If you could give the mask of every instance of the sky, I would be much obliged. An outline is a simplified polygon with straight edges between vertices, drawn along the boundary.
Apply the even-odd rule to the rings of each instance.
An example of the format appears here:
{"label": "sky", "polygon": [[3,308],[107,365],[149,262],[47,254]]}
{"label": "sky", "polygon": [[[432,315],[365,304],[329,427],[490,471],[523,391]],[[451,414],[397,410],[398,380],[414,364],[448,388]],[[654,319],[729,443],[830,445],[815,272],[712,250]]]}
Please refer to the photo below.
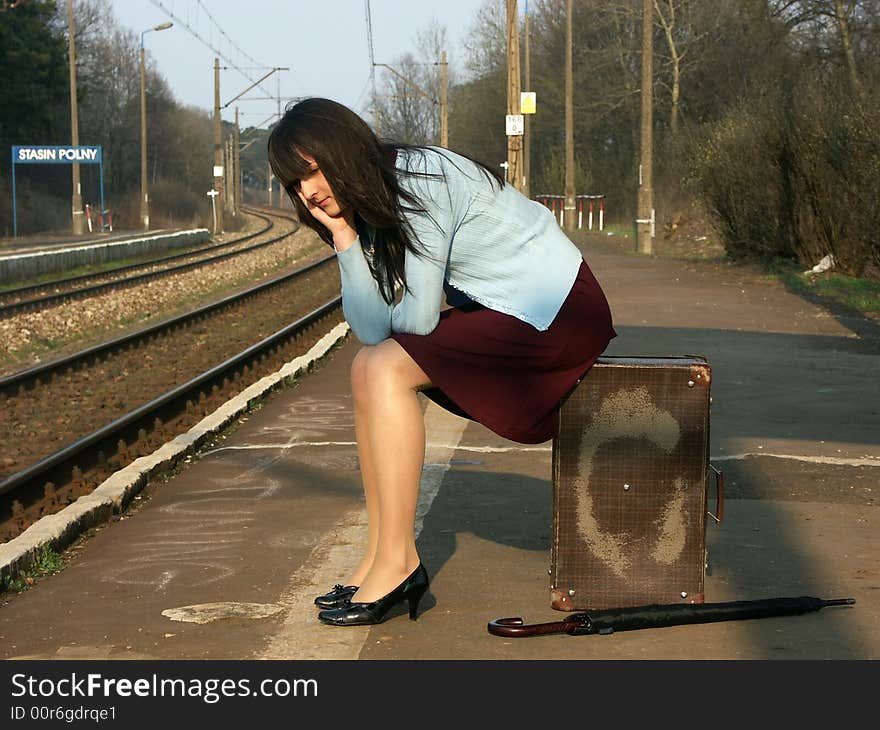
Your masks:
{"label": "sky", "polygon": [[[235,107],[239,108],[241,128],[269,125],[267,119],[278,110],[277,96],[282,97],[281,110],[289,97],[320,96],[331,98],[365,115],[370,88],[370,60],[365,0],[109,0],[118,23],[141,38],[141,32],[167,21],[175,24],[169,30],[148,32],[142,37],[147,58],[165,79],[179,102],[212,111],[214,107],[214,57],[220,57],[220,97],[224,120],[234,121]],[[433,20],[446,27],[448,43],[447,58],[451,68],[465,69],[463,42],[485,0],[369,0],[374,62],[389,64],[407,52],[417,53],[416,36]],[[257,88],[232,101],[273,67],[287,67],[290,71],[276,71]],[[389,72],[377,67],[376,74]]]}

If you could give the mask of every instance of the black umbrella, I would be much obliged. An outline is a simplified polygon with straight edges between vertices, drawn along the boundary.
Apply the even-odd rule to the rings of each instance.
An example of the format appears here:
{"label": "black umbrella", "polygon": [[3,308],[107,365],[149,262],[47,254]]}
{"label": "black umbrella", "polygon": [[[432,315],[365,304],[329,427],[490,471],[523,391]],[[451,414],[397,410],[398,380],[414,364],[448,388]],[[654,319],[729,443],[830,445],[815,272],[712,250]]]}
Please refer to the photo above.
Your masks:
{"label": "black umbrella", "polygon": [[625,607],[573,614],[561,621],[526,625],[521,618],[500,618],[489,622],[488,630],[491,634],[507,637],[516,637],[562,633],[571,635],[608,634],[618,631],[634,630],[678,625],[761,618],[788,615],[795,615],[817,611],[824,607],[855,604],[854,598],[826,599],[804,596],[800,597],[786,597],[716,603],[690,604],[656,604],[634,607]]}

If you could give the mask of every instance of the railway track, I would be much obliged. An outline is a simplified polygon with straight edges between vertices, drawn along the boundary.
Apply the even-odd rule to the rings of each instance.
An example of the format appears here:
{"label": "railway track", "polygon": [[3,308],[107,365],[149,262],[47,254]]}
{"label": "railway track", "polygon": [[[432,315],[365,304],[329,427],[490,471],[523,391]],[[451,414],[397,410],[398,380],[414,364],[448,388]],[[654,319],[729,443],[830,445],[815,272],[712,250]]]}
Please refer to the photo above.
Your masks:
{"label": "railway track", "polygon": [[0,428],[0,541],[9,540],[42,516],[54,513],[95,487],[115,471],[185,430],[241,390],[309,348],[329,327],[342,320],[338,270],[330,256],[216,302],[80,352],[0,379],[0,408],[5,416]]}
{"label": "railway track", "polygon": [[300,226],[293,216],[272,212],[274,216],[290,222],[292,226],[279,235],[253,243],[246,243],[267,234],[275,227],[272,219],[258,207],[244,206],[245,211],[262,220],[265,224],[260,230],[232,240],[153,259],[93,273],[59,279],[0,292],[0,319],[21,313],[38,311],[77,299],[85,299],[104,292],[129,288],[153,280],[179,273],[241,255],[250,253],[270,245],[293,233]]}

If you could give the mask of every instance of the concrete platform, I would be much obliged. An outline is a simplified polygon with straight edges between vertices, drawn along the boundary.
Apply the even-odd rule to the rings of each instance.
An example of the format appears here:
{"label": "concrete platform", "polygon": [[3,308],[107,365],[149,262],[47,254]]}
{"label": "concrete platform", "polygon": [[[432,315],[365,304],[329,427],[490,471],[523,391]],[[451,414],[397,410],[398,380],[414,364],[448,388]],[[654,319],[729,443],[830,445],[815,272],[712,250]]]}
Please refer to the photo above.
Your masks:
{"label": "concrete platform", "polygon": [[528,622],[560,620],[565,614],[550,609],[548,577],[552,498],[550,442],[529,447],[501,439],[483,427],[451,415],[425,401],[428,447],[418,512],[419,549],[433,582],[418,622],[398,616],[374,627],[339,628],[320,625],[312,599],[346,577],[366,536],[347,372],[358,345],[352,336],[297,385],[273,394],[164,482],[148,486],[132,510],[73,546],[69,567],[0,605],[0,656],[6,659],[610,659],[875,659],[880,657],[880,516],[877,499],[880,488],[880,383],[880,340],[868,330],[838,320],[765,278],[727,266],[645,258],[595,249],[585,255],[609,295],[619,335],[606,354],[701,354],[713,365],[712,461],[724,469],[728,490],[724,523],[707,527],[712,572],[706,578],[705,597],[711,602],[779,596],[854,597],[857,605],[800,616],[639,631],[604,636],[507,639],[489,635],[485,624],[496,617],[521,616]]}
{"label": "concrete platform", "polygon": [[151,254],[155,254],[197,246],[210,240],[211,235],[208,229],[156,230],[133,235],[123,235],[106,238],[88,238],[76,243],[35,245],[34,247],[9,251],[0,251],[0,283],[20,282],[48,274],[63,274],[79,267],[106,263]]}

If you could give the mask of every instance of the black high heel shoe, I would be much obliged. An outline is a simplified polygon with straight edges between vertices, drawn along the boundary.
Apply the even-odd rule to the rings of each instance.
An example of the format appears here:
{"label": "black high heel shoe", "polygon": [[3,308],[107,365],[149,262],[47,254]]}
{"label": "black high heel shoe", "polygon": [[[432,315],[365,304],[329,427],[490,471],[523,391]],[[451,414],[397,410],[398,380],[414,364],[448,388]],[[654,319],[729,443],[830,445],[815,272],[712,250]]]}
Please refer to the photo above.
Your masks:
{"label": "black high heel shoe", "polygon": [[343,606],[334,609],[321,611],[318,615],[319,620],[325,624],[341,626],[368,625],[382,623],[390,610],[406,601],[408,603],[410,620],[416,620],[419,602],[429,587],[428,573],[420,562],[416,570],[396,588],[386,595],[372,602],[348,602]]}
{"label": "black high heel shoe", "polygon": [[358,589],[358,586],[350,585],[343,586],[342,584],[336,584],[330,591],[315,598],[314,604],[323,609],[331,609],[340,607],[346,604]]}

